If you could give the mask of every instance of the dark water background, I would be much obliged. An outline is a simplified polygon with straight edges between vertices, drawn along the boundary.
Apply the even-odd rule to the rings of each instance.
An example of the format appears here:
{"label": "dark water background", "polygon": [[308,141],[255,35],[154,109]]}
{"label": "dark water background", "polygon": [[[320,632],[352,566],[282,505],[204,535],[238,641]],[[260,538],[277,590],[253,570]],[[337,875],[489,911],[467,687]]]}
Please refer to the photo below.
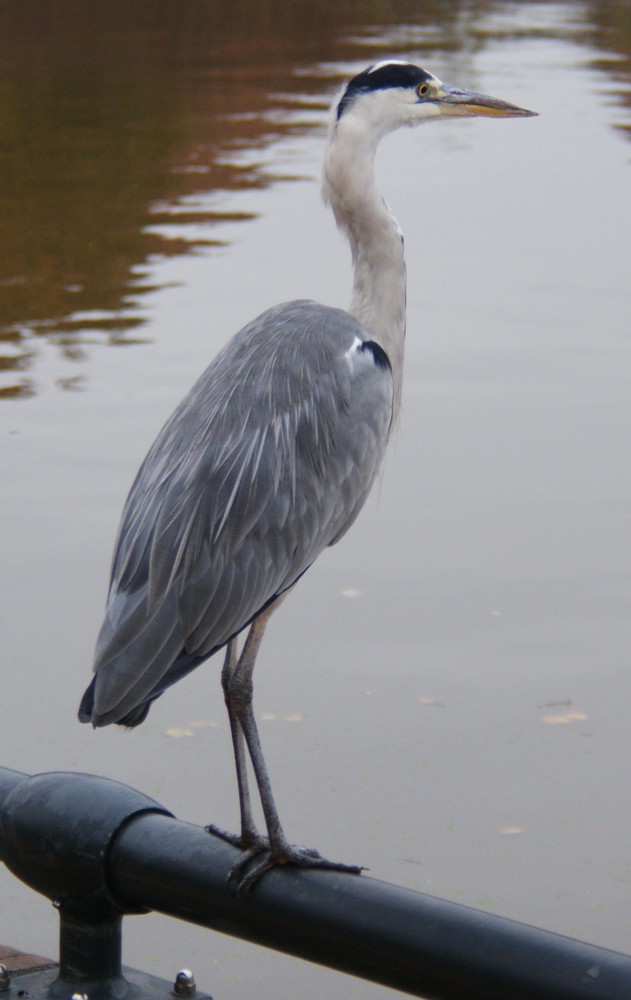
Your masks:
{"label": "dark water background", "polygon": [[[117,777],[155,796],[185,820],[236,825],[237,804],[217,667],[213,661],[161,699],[140,731],[94,733],[74,721],[104,603],[110,554],[122,502],[138,464],[165,417],[228,336],[275,301],[304,296],[346,306],[350,287],[348,253],[319,199],[318,178],[328,103],[343,78],[385,54],[413,59],[447,80],[535,108],[542,117],[526,121],[453,122],[390,137],[379,157],[381,185],[405,232],[410,286],[404,415],[380,489],[349,536],[307,575],[271,625],[258,668],[256,702],[278,802],[289,836],[392,881],[624,950],[631,950],[629,576],[631,384],[630,262],[631,6],[627,3],[474,3],[92,2],[0,0],[0,481],[1,765],[23,770],[80,769]],[[389,992],[151,915],[125,921],[125,962],[168,977],[185,964],[216,998],[383,997]],[[56,914],[0,868],[0,942],[46,954],[56,953]]]}

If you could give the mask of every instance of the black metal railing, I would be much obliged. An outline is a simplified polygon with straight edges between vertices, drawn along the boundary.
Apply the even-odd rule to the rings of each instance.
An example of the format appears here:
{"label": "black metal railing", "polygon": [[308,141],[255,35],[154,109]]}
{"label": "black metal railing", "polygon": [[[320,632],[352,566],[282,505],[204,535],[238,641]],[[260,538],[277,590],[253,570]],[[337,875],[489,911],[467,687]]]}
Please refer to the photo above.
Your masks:
{"label": "black metal railing", "polygon": [[19,878],[55,902],[60,914],[59,973],[47,994],[59,998],[78,992],[94,997],[125,997],[126,979],[119,959],[122,915],[155,910],[430,1000],[615,1000],[631,996],[631,957],[369,878],[332,872],[284,868],[271,871],[248,893],[239,893],[227,879],[239,851],[200,827],[179,821],[155,801],[121,784],[89,774],[57,773],[30,776],[0,768],[0,859]]}

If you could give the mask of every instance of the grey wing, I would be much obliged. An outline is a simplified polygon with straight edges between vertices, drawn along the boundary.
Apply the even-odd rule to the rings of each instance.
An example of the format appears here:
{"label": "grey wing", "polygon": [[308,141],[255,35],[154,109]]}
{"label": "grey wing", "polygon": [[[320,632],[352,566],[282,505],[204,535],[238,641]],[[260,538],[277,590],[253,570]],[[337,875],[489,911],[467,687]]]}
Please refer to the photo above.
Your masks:
{"label": "grey wing", "polygon": [[349,314],[307,302],[294,302],[269,310],[238,334],[214,360],[163,428],[141,468],[126,503],[116,547],[106,617],[97,643],[95,699],[92,719],[97,725],[117,721],[151,699],[241,631],[261,609],[291,586],[325,547],[335,542],[351,525],[365,501],[382,461],[392,418],[392,375],[387,358]]}

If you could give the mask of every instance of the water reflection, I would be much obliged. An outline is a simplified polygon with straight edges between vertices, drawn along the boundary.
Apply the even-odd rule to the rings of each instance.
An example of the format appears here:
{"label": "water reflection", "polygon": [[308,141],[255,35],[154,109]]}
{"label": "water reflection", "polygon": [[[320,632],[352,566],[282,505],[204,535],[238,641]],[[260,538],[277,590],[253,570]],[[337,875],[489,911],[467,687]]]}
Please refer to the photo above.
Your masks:
{"label": "water reflection", "polygon": [[[201,61],[199,26],[193,18],[182,33],[171,31],[167,16],[135,20],[124,3],[81,19],[81,5],[66,4],[36,15],[31,5],[15,4],[5,16],[3,72],[4,112],[0,199],[3,234],[0,262],[3,332],[10,349],[4,352],[3,369],[19,373],[28,367],[33,351],[33,333],[53,338],[63,352],[73,352],[84,336],[100,330],[114,343],[124,342],[143,321],[138,300],[147,287],[142,265],[153,256],[175,254],[212,242],[209,237],[194,235],[192,223],[213,221],[211,210],[178,212],[178,228],[187,223],[191,231],[184,237],[172,237],[162,224],[173,209],[200,189],[232,189],[261,183],[255,167],[244,169],[231,165],[224,155],[232,148],[269,141],[268,130],[256,113],[266,108],[268,80],[257,91],[246,83],[241,100],[224,72],[220,85],[217,35]],[[3,388],[7,394],[26,392],[29,383],[18,377]],[[240,107],[252,114],[247,121],[237,118]]]}
{"label": "water reflection", "polygon": [[[143,295],[151,289],[151,260],[213,246],[213,222],[226,220],[221,193],[267,186],[276,176],[263,151],[281,137],[321,124],[331,85],[353,64],[399,50],[417,50],[429,62],[437,49],[456,80],[470,75],[473,55],[502,35],[541,33],[538,9],[545,6],[545,32],[554,34],[556,8],[559,32],[577,31],[604,53],[598,67],[607,74],[621,104],[628,110],[631,72],[631,15],[627,4],[524,4],[414,2],[321,4],[314,1],[296,5],[287,0],[221,5],[192,0],[182,7],[160,0],[141,5],[113,2],[86,5],[80,0],[44,5],[22,0],[5,0],[0,11],[0,219],[0,396],[25,396],[35,391],[29,375],[41,336],[54,343],[67,359],[81,359],[81,344],[96,338],[117,346],[143,338]],[[80,388],[80,375],[61,379],[61,388]],[[235,222],[252,216],[246,211],[229,216]]]}
{"label": "water reflection", "polygon": [[[275,184],[275,178],[317,173],[326,98],[340,75],[387,52],[411,54],[447,78],[530,104],[543,114],[532,128],[462,123],[383,145],[383,188],[407,233],[411,282],[405,418],[378,496],[346,539],[308,574],[273,631],[259,682],[259,710],[269,714],[264,739],[291,836],[371,866],[374,875],[626,950],[630,936],[627,826],[624,765],[629,749],[628,441],[629,437],[628,145],[610,126],[629,122],[629,29],[623,4],[556,3],[234,3],[0,0],[0,243],[3,308],[0,384],[39,395],[2,406],[0,549],[3,567],[3,764],[23,770],[79,769],[128,781],[192,822],[236,822],[234,780],[216,661],[172,691],[134,738],[108,731],[92,734],[74,720],[101,617],[110,554],[122,499],[157,428],[226,335],[269,303],[302,292],[344,305],[348,292],[346,255],[311,183]],[[200,982],[228,1000],[256,981],[258,995],[377,997],[377,989],[336,980],[156,916],[128,922],[124,937],[129,964],[169,976],[177,963],[192,965]],[[6,927],[0,940],[55,955],[55,924],[43,904],[0,867]],[[542,725],[539,706],[567,699],[591,717],[588,723]],[[179,740],[166,733],[200,719],[220,724]],[[152,338],[156,343],[123,351],[107,347]],[[312,245],[286,245],[306,231]],[[205,244],[234,241],[229,253]],[[279,722],[301,711],[300,726]]]}

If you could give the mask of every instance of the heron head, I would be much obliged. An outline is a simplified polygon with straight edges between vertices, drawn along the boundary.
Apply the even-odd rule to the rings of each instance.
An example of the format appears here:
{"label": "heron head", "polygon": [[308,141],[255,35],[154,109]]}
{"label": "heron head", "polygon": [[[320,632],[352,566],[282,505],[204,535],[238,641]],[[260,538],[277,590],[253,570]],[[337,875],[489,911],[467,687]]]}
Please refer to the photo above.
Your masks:
{"label": "heron head", "polygon": [[336,106],[335,119],[338,124],[347,117],[354,118],[360,117],[377,131],[383,133],[402,125],[412,125],[442,117],[529,117],[536,113],[501,100],[469,90],[447,86],[434,75],[411,63],[393,60],[375,64],[353,78],[344,89]]}

